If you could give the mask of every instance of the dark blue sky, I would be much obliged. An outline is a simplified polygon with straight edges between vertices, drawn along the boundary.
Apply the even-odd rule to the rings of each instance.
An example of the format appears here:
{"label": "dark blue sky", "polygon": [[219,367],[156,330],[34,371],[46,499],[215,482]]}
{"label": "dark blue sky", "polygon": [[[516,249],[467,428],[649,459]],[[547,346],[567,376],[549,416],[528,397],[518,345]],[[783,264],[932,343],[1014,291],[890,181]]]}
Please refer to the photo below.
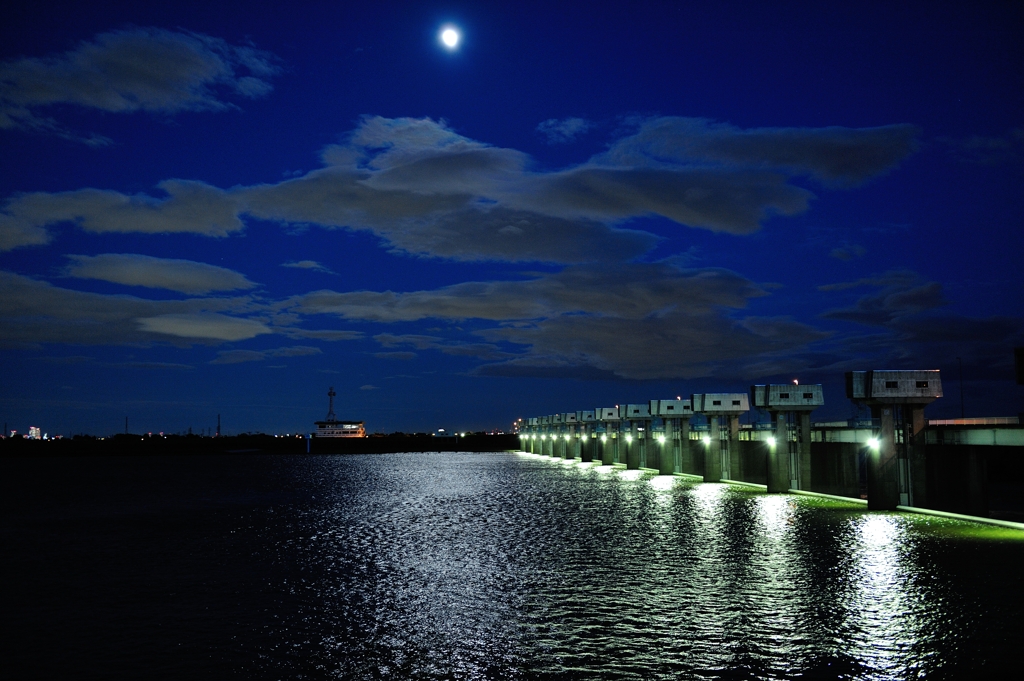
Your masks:
{"label": "dark blue sky", "polygon": [[[326,412],[325,390],[335,385],[338,417],[366,419],[369,431],[503,428],[517,417],[789,380],[826,383],[826,406],[816,416],[842,419],[851,413],[840,379],[849,368],[942,368],[947,396],[928,409],[932,417],[960,415],[957,357],[962,358],[967,415],[1013,415],[1022,409],[1021,390],[1012,383],[1012,347],[1024,344],[1021,214],[1024,135],[1020,5],[850,3],[841,7],[751,7],[752,3],[538,4],[522,3],[223,4],[205,1],[148,7],[41,3],[22,8],[0,28],[0,409],[10,428],[103,434],[118,431],[127,415],[135,432],[211,428],[222,413],[225,432],[306,430]],[[463,33],[457,50],[445,50],[438,33],[450,23]]]}

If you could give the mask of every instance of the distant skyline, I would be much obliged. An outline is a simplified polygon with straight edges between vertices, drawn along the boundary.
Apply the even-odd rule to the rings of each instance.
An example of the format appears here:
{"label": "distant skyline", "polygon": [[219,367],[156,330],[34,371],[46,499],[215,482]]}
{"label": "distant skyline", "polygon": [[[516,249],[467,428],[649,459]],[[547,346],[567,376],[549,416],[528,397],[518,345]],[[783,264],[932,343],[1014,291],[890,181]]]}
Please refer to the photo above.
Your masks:
{"label": "distant skyline", "polygon": [[[185,2],[151,7],[41,3],[17,9],[0,30],[0,418],[21,432],[35,425],[50,433],[120,433],[127,415],[135,432],[208,430],[221,413],[225,433],[309,431],[326,412],[328,386],[335,386],[338,418],[365,420],[368,432],[505,429],[518,417],[792,381],[824,384],[826,405],[814,418],[832,421],[854,413],[843,392],[843,372],[854,369],[942,369],[946,395],[927,410],[932,418],[960,416],[960,366],[967,416],[1014,415],[1024,409],[1024,391],[1014,383],[1013,347],[1024,345],[1024,192],[1024,10],[1014,3],[750,7],[750,3],[626,5],[599,11],[583,3],[376,3],[372,5]],[[441,40],[446,27],[460,33],[454,47]]]}

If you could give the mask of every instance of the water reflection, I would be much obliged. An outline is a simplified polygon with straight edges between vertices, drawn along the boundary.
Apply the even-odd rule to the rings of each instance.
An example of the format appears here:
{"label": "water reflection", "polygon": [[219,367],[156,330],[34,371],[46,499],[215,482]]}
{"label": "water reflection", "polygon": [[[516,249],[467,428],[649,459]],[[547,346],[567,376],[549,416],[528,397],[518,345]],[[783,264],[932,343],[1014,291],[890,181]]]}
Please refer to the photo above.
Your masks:
{"label": "water reflection", "polygon": [[916,642],[916,630],[913,583],[909,571],[914,568],[903,560],[902,549],[908,542],[906,527],[898,516],[886,514],[864,514],[858,521],[856,542],[853,547],[856,566],[854,576],[856,586],[846,604],[854,633],[852,654],[883,673],[894,674],[909,661],[904,658]]}
{"label": "water reflection", "polygon": [[671,500],[671,496],[667,493],[671,491],[675,485],[677,480],[675,477],[666,475],[657,475],[649,478],[648,483],[654,491],[661,493],[658,496],[659,501],[667,502]]}
{"label": "water reflection", "polygon": [[704,484],[601,465],[575,465],[536,455],[437,454],[314,459],[305,475],[317,481],[320,501],[271,519],[272,554],[287,576],[288,595],[298,604],[266,633],[277,643],[261,651],[268,669],[314,670],[338,678],[559,678],[672,679],[689,676],[743,678],[913,678],[950,667],[948,645],[971,637],[970,622],[948,616],[958,581],[936,567],[935,538],[924,538],[904,516],[870,513],[803,497],[764,494],[723,484]]}
{"label": "water reflection", "polygon": [[794,510],[797,504],[793,497],[778,495],[766,495],[758,496],[755,501],[760,533],[766,538],[776,542],[783,539],[787,531],[794,524]]}

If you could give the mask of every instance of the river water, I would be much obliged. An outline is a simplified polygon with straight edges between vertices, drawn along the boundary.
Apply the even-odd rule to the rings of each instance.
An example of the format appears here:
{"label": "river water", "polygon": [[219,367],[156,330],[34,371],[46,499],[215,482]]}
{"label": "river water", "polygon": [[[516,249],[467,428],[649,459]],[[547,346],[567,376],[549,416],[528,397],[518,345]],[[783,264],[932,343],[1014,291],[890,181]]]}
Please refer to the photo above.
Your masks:
{"label": "river water", "polygon": [[981,677],[1014,665],[1024,629],[1024,532],[909,514],[870,513],[857,504],[806,497],[775,495],[520,454],[430,453],[352,456],[196,456],[3,459],[0,463],[4,678],[117,679],[612,679],[747,678],[905,679]]}

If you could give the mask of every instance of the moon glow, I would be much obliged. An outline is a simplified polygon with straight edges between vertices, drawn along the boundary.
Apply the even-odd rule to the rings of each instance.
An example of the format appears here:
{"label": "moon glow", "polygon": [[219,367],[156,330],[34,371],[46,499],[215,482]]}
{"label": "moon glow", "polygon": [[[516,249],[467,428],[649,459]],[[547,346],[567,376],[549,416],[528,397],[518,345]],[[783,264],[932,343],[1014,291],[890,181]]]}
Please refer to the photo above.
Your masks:
{"label": "moon glow", "polygon": [[441,40],[448,49],[452,49],[456,48],[460,40],[460,35],[456,29],[450,27],[443,30],[441,34]]}

